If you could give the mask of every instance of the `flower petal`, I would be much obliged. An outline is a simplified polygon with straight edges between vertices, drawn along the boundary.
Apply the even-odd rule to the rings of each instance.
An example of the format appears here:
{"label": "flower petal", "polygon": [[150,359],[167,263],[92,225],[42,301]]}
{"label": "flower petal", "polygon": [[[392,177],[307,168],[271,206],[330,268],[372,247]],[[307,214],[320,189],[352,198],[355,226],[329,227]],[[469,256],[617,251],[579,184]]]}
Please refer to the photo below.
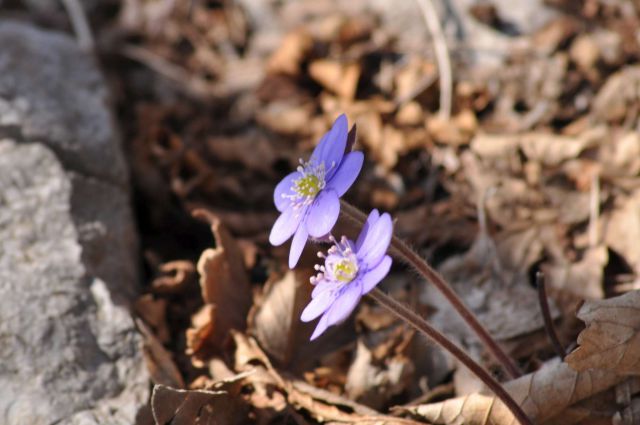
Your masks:
{"label": "flower petal", "polygon": [[385,255],[375,268],[369,270],[363,275],[361,279],[363,287],[362,288],[362,293],[363,295],[367,293],[373,289],[388,273],[392,264],[392,260],[390,256]]}
{"label": "flower petal", "polygon": [[313,333],[310,338],[311,341],[314,340],[320,336],[328,327],[329,326],[328,321],[328,315],[325,313],[321,318],[318,323]]}
{"label": "flower petal", "polygon": [[278,217],[271,230],[269,237],[269,242],[276,247],[282,244],[292,236],[297,229],[303,216],[305,211],[296,210],[292,207],[289,207]]}
{"label": "flower petal", "polygon": [[292,189],[293,185],[293,181],[301,177],[301,175],[298,171],[294,171],[285,177],[279,182],[274,191],[274,203],[279,212],[283,212],[287,207],[291,205],[291,201],[282,195],[289,195],[293,194]]}
{"label": "flower petal", "polygon": [[323,162],[327,171],[326,179],[330,179],[339,166],[345,152],[348,129],[347,117],[343,113],[335,121],[332,127],[322,138],[314,150],[311,157],[311,161],[316,164]]}
{"label": "flower petal", "polygon": [[379,219],[380,215],[377,209],[373,209],[370,213],[357,239],[356,244],[356,252],[358,252],[368,232],[372,225]]}
{"label": "flower petal", "polygon": [[336,299],[337,295],[336,291],[332,291],[330,287],[324,287],[309,303],[302,312],[300,319],[304,322],[312,321],[322,314],[331,306],[332,302]]}
{"label": "flower petal", "polygon": [[339,324],[340,323],[347,319],[357,305],[362,296],[362,283],[359,279],[351,282],[343,288],[341,292],[327,311],[326,315],[328,316],[327,320],[329,325]]}
{"label": "flower petal", "polygon": [[387,250],[393,233],[393,227],[390,215],[384,212],[369,228],[363,242],[357,252],[357,257],[366,264],[374,265],[378,263]]}
{"label": "flower petal", "polygon": [[305,225],[299,225],[294,235],[291,245],[289,259],[289,268],[293,269],[296,265],[300,257],[308,238],[308,233]]}
{"label": "flower petal", "polygon": [[320,237],[329,233],[335,224],[339,216],[340,206],[338,196],[334,190],[322,190],[315,199],[309,210],[306,220],[306,225],[308,233],[313,237]]}
{"label": "flower petal", "polygon": [[339,167],[328,182],[326,188],[335,190],[339,196],[342,196],[353,184],[360,172],[364,161],[364,156],[362,152],[357,151],[347,154],[342,160],[342,162]]}

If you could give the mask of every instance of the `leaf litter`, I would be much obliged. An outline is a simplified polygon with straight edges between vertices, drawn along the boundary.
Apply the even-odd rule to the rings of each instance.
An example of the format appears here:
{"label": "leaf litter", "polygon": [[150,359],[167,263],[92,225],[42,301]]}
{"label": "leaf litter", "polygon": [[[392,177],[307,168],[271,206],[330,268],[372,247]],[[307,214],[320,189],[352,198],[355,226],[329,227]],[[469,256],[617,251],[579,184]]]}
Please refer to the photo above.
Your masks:
{"label": "leaf litter", "polygon": [[[462,38],[446,38],[454,63],[453,110],[449,121],[438,117],[439,72],[425,25],[414,1],[391,8],[384,2],[311,2],[149,1],[127,0],[96,25],[97,49],[112,87],[131,169],[148,285],[135,306],[146,360],[156,387],[146,423],[376,423],[515,424],[508,410],[440,349],[432,346],[365,300],[345,325],[333,328],[315,342],[308,341],[312,327],[297,320],[311,293],[308,281],[317,247],[307,248],[300,261],[302,270],[286,271],[287,246],[274,248],[267,245],[269,230],[277,216],[272,199],[273,186],[307,155],[341,112],[359,129],[355,144],[367,157],[360,179],[347,194],[347,200],[364,208],[378,208],[396,214],[396,231],[451,280],[456,290],[527,374],[503,385],[539,424],[635,423],[639,415],[637,312],[639,307],[640,159],[638,72],[640,9],[624,2],[531,2],[538,20],[527,23],[499,0],[469,11],[462,1],[451,2],[461,14]],[[420,312],[489,369],[495,367],[481,346],[430,287],[400,265],[395,267],[382,287]],[[562,363],[546,339],[533,285],[536,271],[545,272],[554,323],[565,347],[574,349]]]}

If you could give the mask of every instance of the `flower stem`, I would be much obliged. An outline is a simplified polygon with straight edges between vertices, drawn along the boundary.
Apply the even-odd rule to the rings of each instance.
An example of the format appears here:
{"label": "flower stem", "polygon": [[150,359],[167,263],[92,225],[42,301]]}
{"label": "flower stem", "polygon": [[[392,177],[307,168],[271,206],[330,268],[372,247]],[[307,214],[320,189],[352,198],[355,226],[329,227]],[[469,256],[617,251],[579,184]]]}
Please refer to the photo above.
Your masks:
{"label": "flower stem", "polygon": [[538,271],[536,274],[536,283],[539,301],[540,306],[544,323],[545,329],[552,346],[562,361],[565,357],[565,350],[560,342],[554,327],[547,298],[545,286],[545,278],[542,272]]}
{"label": "flower stem", "polygon": [[[482,324],[478,320],[474,314],[468,309],[464,303],[451,287],[438,272],[433,269],[430,265],[398,237],[394,235],[391,241],[391,254],[411,265],[417,272],[438,289],[467,324],[474,331],[486,348],[501,365],[511,378],[517,378],[523,374],[513,360],[504,352]],[[350,218],[362,224],[366,223],[366,216],[359,210],[355,207],[342,200],[341,201],[341,210]]]}
{"label": "flower stem", "polygon": [[494,378],[460,348],[441,333],[430,325],[420,316],[408,307],[392,298],[377,288],[374,288],[368,295],[399,318],[404,321],[429,338],[441,346],[450,353],[486,384],[489,388],[505,405],[512,413],[521,425],[534,425],[518,404]]}

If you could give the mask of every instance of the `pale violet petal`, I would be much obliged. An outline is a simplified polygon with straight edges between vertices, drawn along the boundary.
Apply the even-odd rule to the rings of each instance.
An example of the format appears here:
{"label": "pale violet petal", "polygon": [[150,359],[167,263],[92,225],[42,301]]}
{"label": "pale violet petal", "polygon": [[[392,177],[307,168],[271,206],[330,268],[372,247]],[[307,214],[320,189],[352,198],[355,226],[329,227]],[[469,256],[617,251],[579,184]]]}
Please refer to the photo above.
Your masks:
{"label": "pale violet petal", "polygon": [[311,157],[311,162],[315,164],[324,163],[327,173],[326,178],[329,179],[335,173],[341,162],[345,151],[348,132],[348,124],[346,116],[342,113],[335,121],[331,129],[324,135],[319,143],[314,150]]}
{"label": "pale violet petal", "polygon": [[390,215],[384,212],[369,228],[363,242],[357,252],[357,256],[364,264],[377,264],[385,253],[386,253],[393,234],[393,226]]}
{"label": "pale violet petal", "polygon": [[274,203],[278,211],[282,212],[291,205],[291,200],[287,196],[295,194],[292,190],[294,180],[295,180],[301,177],[301,174],[296,171],[291,173],[285,177],[279,182],[274,191]]}
{"label": "pale violet petal", "polygon": [[335,299],[337,294],[329,288],[324,288],[324,290],[320,291],[309,303],[305,308],[302,313],[300,319],[304,322],[308,322],[313,320],[324,313],[331,305],[331,304]]}
{"label": "pale violet petal", "polygon": [[355,247],[356,247],[356,252],[359,251],[362,244],[367,234],[373,223],[377,221],[380,215],[377,209],[373,209],[370,213],[357,239]]}
{"label": "pale violet petal", "polygon": [[388,273],[392,264],[392,259],[386,254],[379,263],[373,268],[365,272],[361,278],[362,284],[362,293],[363,295],[367,293],[373,289]]}
{"label": "pale violet petal", "polygon": [[283,212],[282,212],[272,227],[269,237],[269,241],[272,245],[277,246],[281,245],[293,235],[299,226],[301,220],[302,214],[297,214],[298,210],[290,207]]}
{"label": "pale violet petal", "polygon": [[349,317],[357,305],[362,296],[362,283],[359,279],[351,282],[344,288],[340,292],[340,293],[326,313],[328,317],[328,325],[333,325],[341,323]]}
{"label": "pale violet petal", "polygon": [[320,319],[313,333],[310,338],[311,342],[317,338],[327,329],[329,325],[327,320],[328,318],[326,312]]}
{"label": "pale violet petal", "polygon": [[308,212],[306,219],[306,227],[309,234],[313,237],[321,237],[329,233],[337,221],[340,209],[340,203],[337,194],[331,190],[322,190],[315,199]]}
{"label": "pale violet petal", "polygon": [[356,151],[348,154],[344,157],[339,167],[327,183],[326,189],[331,189],[335,190],[338,196],[342,196],[353,184],[360,173],[364,160],[364,156],[362,152]]}
{"label": "pale violet petal", "polygon": [[290,250],[289,261],[289,266],[292,270],[295,267],[301,255],[308,238],[308,234],[305,225],[299,225],[294,235],[291,246]]}

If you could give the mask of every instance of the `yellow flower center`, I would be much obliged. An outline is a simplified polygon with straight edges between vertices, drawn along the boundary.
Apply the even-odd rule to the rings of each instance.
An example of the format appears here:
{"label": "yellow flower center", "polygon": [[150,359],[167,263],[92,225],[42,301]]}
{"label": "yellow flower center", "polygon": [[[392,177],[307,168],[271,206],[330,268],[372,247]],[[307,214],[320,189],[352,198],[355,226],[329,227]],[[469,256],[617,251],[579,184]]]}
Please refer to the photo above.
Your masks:
{"label": "yellow flower center", "polygon": [[312,174],[308,174],[294,182],[294,191],[298,194],[303,197],[315,197],[321,189],[321,181],[316,175]]}
{"label": "yellow flower center", "polygon": [[357,264],[355,264],[352,260],[345,258],[340,261],[334,265],[333,272],[334,276],[340,281],[345,283],[350,282],[356,277],[358,270]]}

